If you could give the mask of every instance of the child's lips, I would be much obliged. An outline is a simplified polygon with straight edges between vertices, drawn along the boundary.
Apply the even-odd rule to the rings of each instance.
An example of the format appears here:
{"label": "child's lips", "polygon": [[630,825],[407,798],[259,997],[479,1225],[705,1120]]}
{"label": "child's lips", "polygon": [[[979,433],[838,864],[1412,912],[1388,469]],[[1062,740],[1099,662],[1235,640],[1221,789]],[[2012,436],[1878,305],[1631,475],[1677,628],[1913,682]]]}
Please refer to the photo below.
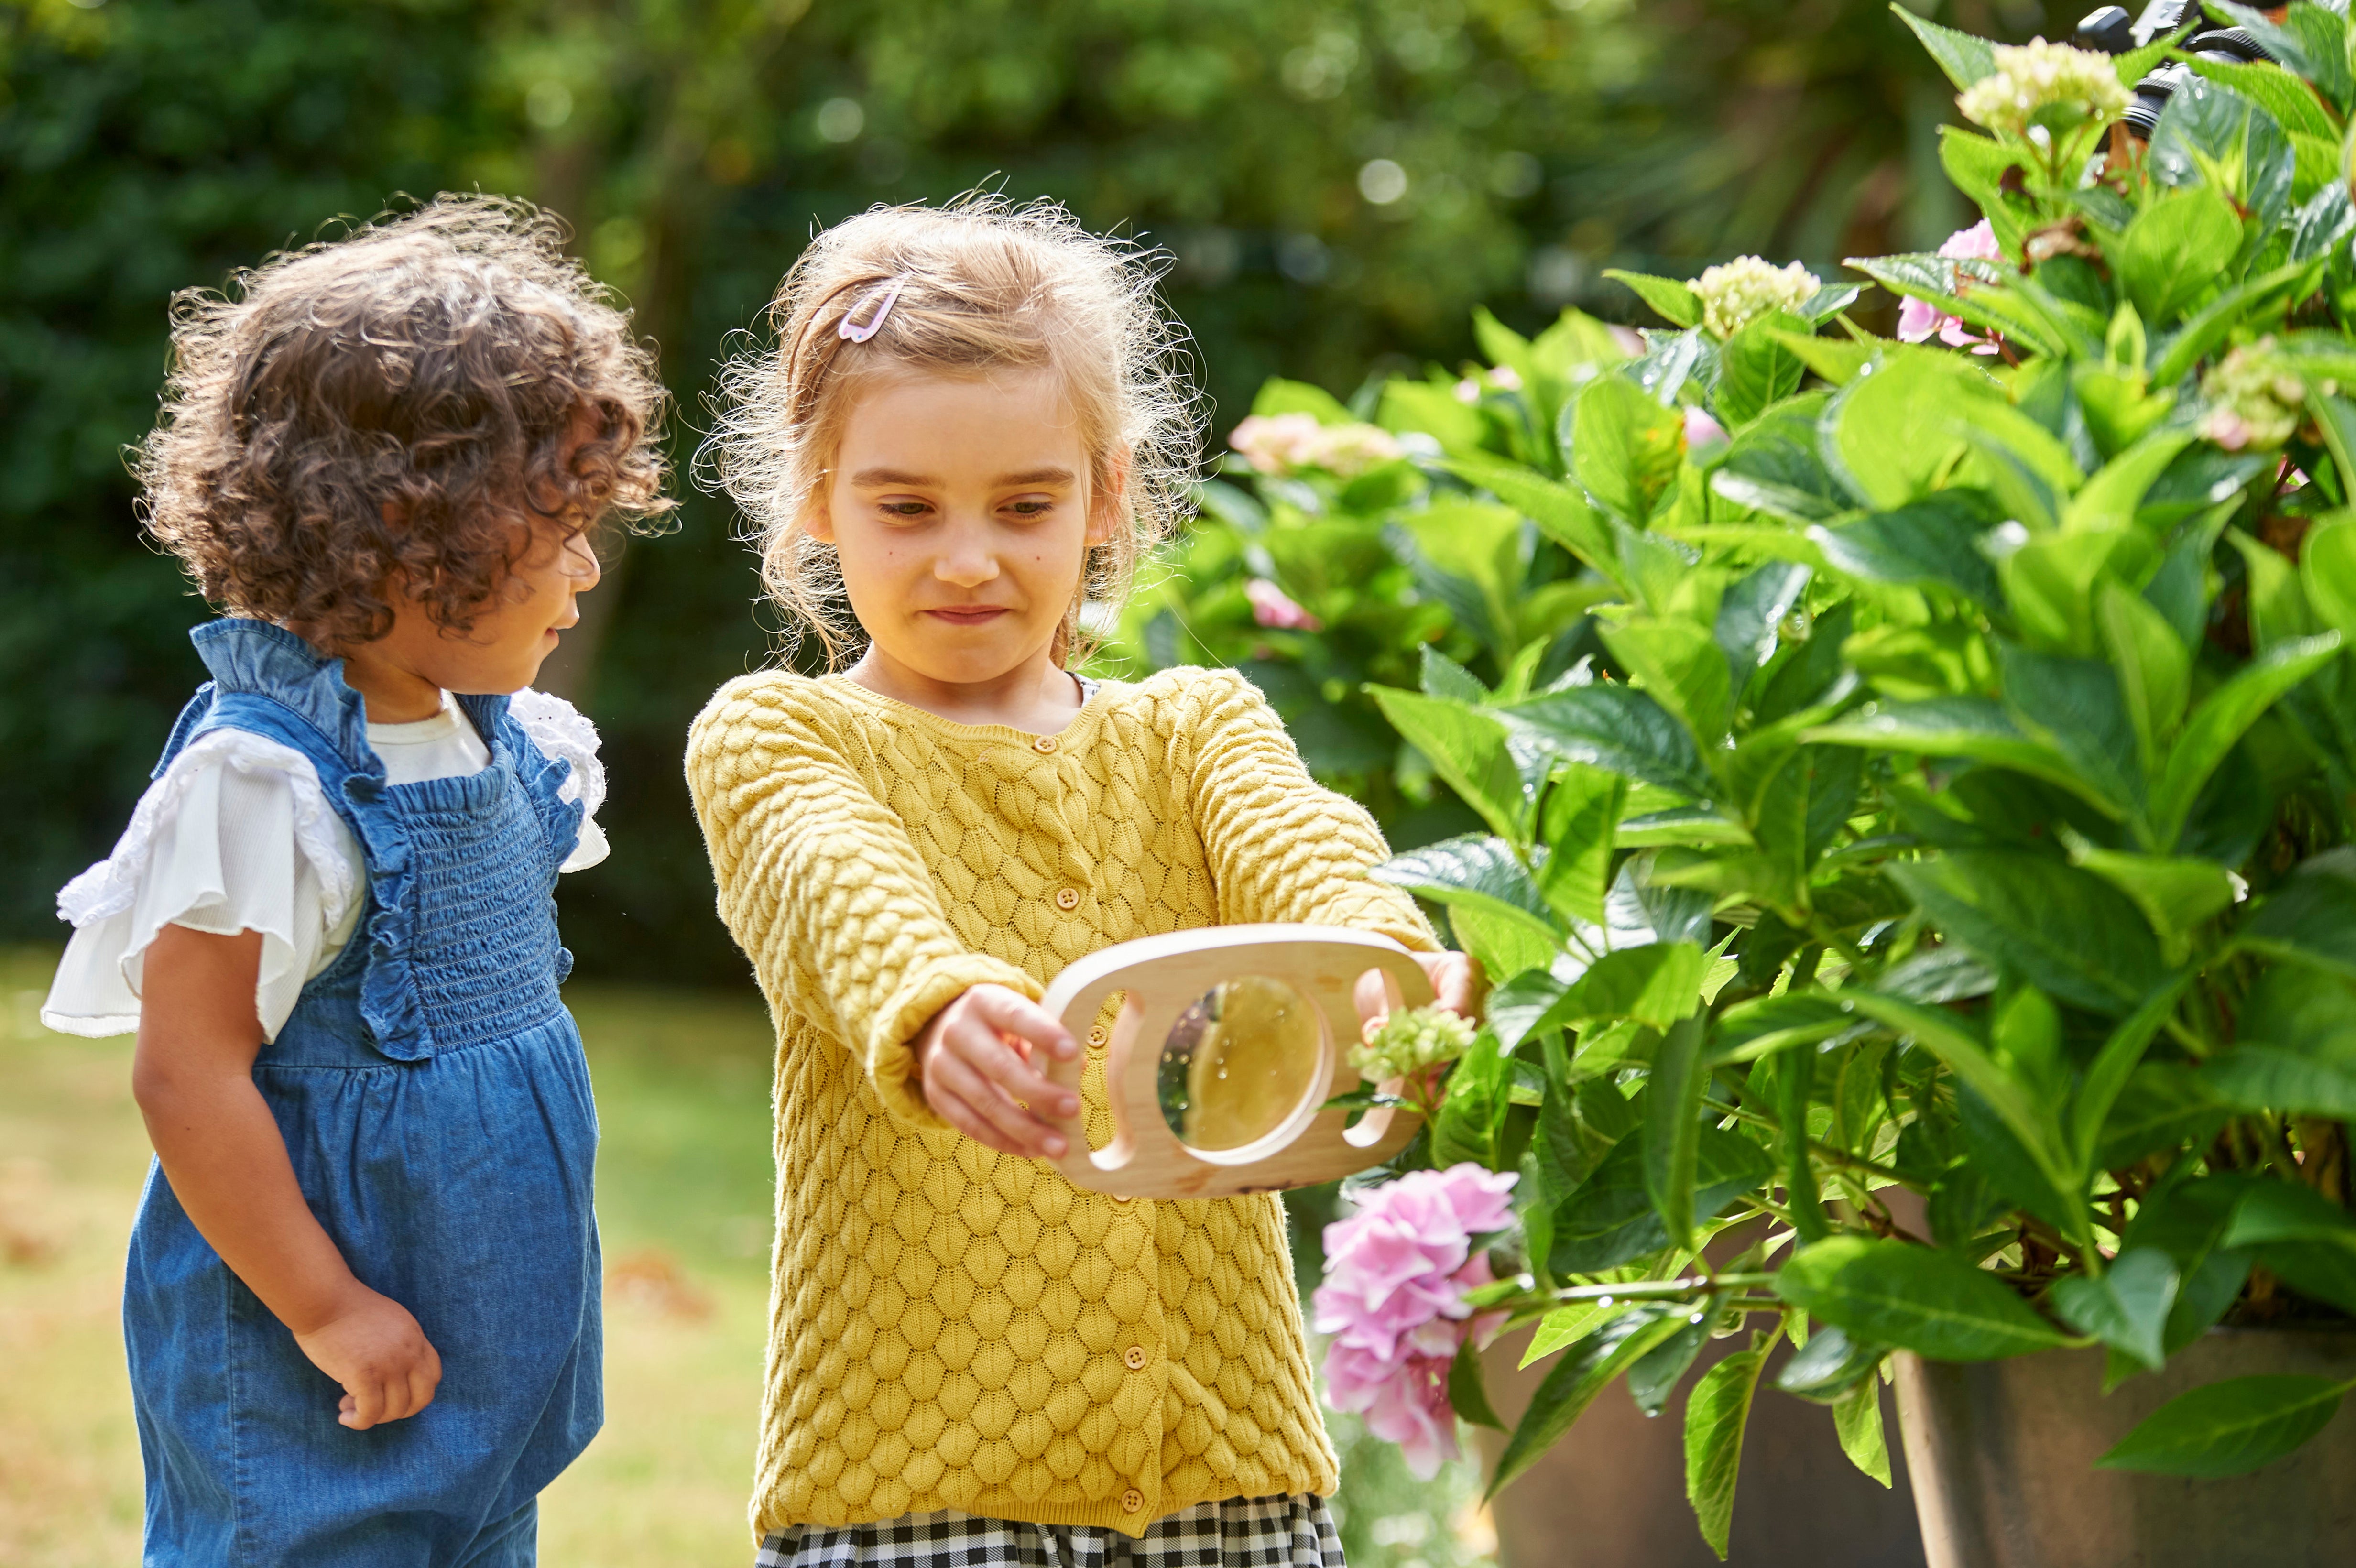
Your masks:
{"label": "child's lips", "polygon": [[924,613],[954,625],[980,625],[1011,613],[1008,607],[985,605],[937,607]]}

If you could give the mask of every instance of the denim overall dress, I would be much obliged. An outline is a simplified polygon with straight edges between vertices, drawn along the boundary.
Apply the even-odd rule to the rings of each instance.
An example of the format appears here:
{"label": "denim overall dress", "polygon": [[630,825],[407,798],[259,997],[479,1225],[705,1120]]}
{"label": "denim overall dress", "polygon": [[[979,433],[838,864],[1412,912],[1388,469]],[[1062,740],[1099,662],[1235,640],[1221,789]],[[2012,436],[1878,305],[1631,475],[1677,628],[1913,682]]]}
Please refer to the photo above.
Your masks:
{"label": "denim overall dress", "polygon": [[459,698],[493,759],[479,773],[391,786],[366,738],[362,701],[305,642],[270,624],[236,618],[201,625],[191,636],[213,676],[182,713],[157,772],[199,734],[230,726],[288,745],[311,760],[327,800],[362,847],[369,889],[360,923],[331,965],[308,982],[277,1039],[261,1047],[252,1079],[275,1116],[304,1198],[359,1280],[411,1310],[444,1363],[437,1397],[419,1414],[358,1433],[337,1423],[340,1387],[307,1361],[286,1329],[198,1235],[159,1169],[152,1167],[131,1242],[125,1293],[125,1334],[147,1485],[145,1563],[150,1568],[506,1568],[536,1560],[536,1496],[588,1443],[602,1424],[600,1264],[591,1193],[597,1125],[580,1039],[557,989],[572,961],[558,943],[552,887],[578,834],[582,806],[558,798],[569,764],[549,761],[497,698]]}

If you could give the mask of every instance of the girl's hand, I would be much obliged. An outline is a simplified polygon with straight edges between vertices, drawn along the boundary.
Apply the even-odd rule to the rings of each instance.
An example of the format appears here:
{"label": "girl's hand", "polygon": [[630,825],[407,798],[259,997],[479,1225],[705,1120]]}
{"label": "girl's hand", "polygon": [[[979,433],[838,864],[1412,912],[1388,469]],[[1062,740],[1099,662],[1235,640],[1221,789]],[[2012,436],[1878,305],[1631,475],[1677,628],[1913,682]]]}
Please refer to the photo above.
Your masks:
{"label": "girl's hand", "polygon": [[1051,1083],[1033,1067],[1034,1053],[1044,1050],[1061,1062],[1076,1059],[1081,1048],[1056,1019],[1011,988],[980,984],[969,988],[935,1015],[911,1043],[926,1102],[951,1126],[998,1152],[1023,1157],[1061,1158],[1069,1143],[1041,1113],[1066,1121],[1080,1112],[1078,1094]]}
{"label": "girl's hand", "polygon": [[332,1317],[314,1328],[294,1334],[298,1347],[316,1366],[347,1390],[339,1403],[338,1424],[356,1432],[413,1415],[431,1404],[442,1376],[441,1360],[412,1314],[395,1301],[354,1281],[348,1297]]}
{"label": "girl's hand", "polygon": [[[1434,1005],[1478,1024],[1487,988],[1485,978],[1478,963],[1468,955],[1458,952],[1419,953],[1411,954],[1434,990]],[[1387,1019],[1391,1004],[1388,985],[1378,972],[1370,972],[1359,979],[1352,996],[1363,1024],[1372,1026]]]}
{"label": "girl's hand", "polygon": [[1487,987],[1480,964],[1467,955],[1456,952],[1419,953],[1412,955],[1434,989],[1436,1005],[1478,1024]]}

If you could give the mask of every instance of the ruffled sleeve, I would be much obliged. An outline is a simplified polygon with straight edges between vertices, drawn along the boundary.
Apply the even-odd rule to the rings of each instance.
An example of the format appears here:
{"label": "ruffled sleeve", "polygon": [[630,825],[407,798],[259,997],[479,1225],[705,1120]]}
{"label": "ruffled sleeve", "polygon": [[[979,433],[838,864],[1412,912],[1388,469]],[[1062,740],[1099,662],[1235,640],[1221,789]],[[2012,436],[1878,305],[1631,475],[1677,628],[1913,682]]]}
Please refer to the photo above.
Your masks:
{"label": "ruffled sleeve", "polygon": [[559,789],[560,799],[579,801],[584,807],[578,843],[559,870],[568,872],[589,869],[605,860],[611,847],[595,817],[606,795],[606,779],[599,753],[599,737],[592,721],[565,699],[527,687],[509,698],[509,711],[545,756],[571,764],[570,775]]}
{"label": "ruffled sleeve", "polygon": [[328,806],[310,761],[290,747],[241,731],[221,728],[192,742],[144,795],[113,852],[59,891],[59,915],[75,928],[41,1015],[50,1029],[92,1038],[136,1029],[144,953],[166,923],[222,935],[254,930],[263,937],[255,1009],[265,1038],[275,1039],[305,982],[330,963],[349,938],[364,901],[365,863],[348,828]]}

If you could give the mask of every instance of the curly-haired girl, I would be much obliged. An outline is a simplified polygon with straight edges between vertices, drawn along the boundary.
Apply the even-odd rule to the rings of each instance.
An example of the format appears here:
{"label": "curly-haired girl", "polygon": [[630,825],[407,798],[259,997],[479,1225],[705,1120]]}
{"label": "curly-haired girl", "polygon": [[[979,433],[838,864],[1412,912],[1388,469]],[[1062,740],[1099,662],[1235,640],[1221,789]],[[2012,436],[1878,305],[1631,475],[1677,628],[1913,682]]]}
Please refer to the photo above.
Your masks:
{"label": "curly-haired girl", "polygon": [[[1064,661],[1182,505],[1199,435],[1174,329],[1158,310],[1149,259],[1084,231],[1060,208],[972,199],[946,210],[876,209],[822,234],[788,276],[773,312],[778,340],[735,363],[712,452],[716,473],[759,527],[772,593],[853,666],[819,678],[771,672],[730,682],[695,724],[687,763],[728,925],[754,962],[780,1027],[776,1086],[778,1209],[766,1406],[752,1513],[762,1565],[991,1568],[1132,1561],[1234,1568],[1340,1568],[1339,1544],[1321,1497],[1337,1478],[1317,1407],[1278,1200],[1124,1200],[1076,1189],[1037,1157],[1065,1152],[1055,1125],[1084,1109],[1033,1065],[1083,1051],[1037,1000],[1065,965],[1113,942],[1218,923],[1294,920],[1358,926],[1428,951],[1437,945],[1410,900],[1360,875],[1386,851],[1365,813],[1313,784],[1272,710],[1234,673],[1176,668],[1138,685],[1078,678]],[[1443,1001],[1469,1003],[1466,960],[1426,952]],[[1099,1027],[1088,1038],[1087,1115],[1104,1131]]]}
{"label": "curly-haired girl", "polygon": [[230,293],[182,296],[163,417],[140,456],[147,528],[227,614],[191,634],[209,668],[114,852],[62,890],[59,912],[76,927],[43,1015],[51,1027],[91,1035],[138,1030],[133,1084],[157,1153],[133,1234],[123,1310],[146,1478],[145,1563],[263,1568],[489,1568],[534,1561],[537,1493],[586,1445],[602,1420],[598,1250],[590,1195],[596,1125],[579,1039],[557,990],[569,965],[553,920],[555,876],[604,859],[595,732],[568,704],[526,688],[599,574],[590,533],[605,517],[660,512],[659,386],[626,321],[562,253],[553,220],[512,203],[449,197],[241,274]]}

